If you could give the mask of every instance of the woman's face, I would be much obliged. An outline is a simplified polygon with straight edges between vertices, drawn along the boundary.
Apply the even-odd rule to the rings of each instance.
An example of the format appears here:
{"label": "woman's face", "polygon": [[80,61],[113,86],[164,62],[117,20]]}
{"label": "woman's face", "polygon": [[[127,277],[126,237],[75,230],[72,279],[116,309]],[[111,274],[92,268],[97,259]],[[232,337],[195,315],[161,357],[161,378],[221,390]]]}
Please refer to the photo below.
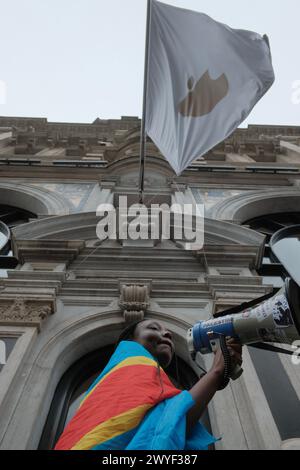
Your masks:
{"label": "woman's face", "polygon": [[133,339],[144,347],[158,360],[159,364],[163,367],[167,367],[170,363],[172,359],[175,349],[174,344],[172,340],[172,334],[160,323],[154,320],[145,320],[137,325],[134,334]]}

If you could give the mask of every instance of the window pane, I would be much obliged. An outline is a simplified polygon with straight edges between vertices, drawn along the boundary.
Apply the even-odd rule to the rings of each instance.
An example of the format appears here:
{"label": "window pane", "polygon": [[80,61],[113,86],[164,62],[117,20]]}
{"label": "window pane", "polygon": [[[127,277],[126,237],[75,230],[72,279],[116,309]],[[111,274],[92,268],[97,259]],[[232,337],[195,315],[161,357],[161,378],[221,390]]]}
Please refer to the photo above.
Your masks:
{"label": "window pane", "polygon": [[65,427],[71,419],[72,419],[76,412],[87,391],[96,378],[100,375],[100,372],[95,374],[83,383],[74,393],[72,397],[71,401],[66,420]]}
{"label": "window pane", "polygon": [[5,337],[1,337],[0,335],[0,372],[1,372],[7,362],[10,355],[18,339],[19,338]]}
{"label": "window pane", "polygon": [[291,229],[286,229],[280,232],[273,237],[274,242],[272,248],[276,256],[283,265],[292,278],[300,285],[300,226],[296,226]]}

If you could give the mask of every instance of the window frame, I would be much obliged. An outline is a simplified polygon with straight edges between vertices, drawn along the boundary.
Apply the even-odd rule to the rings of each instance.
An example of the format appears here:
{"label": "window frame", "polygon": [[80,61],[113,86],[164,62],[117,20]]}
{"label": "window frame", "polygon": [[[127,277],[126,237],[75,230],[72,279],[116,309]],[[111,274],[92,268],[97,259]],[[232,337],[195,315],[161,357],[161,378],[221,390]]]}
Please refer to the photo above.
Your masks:
{"label": "window frame", "polygon": [[[278,259],[272,249],[272,244],[277,238],[277,234],[283,231],[296,226],[300,227],[299,223],[300,221],[300,212],[292,212],[288,213],[284,212],[282,213],[266,214],[249,220],[242,224],[257,232],[264,234],[266,237],[265,247],[261,266],[257,270],[258,275],[264,278],[266,277],[281,278],[283,285],[286,278],[289,277],[288,271]],[[288,215],[291,219],[295,219],[295,225],[286,225]],[[278,225],[278,230],[274,230],[274,233],[269,232]],[[270,263],[264,262],[264,258],[270,259]],[[279,287],[274,287],[274,291],[279,290]],[[268,233],[262,229],[267,229]],[[283,220],[279,221],[281,217]]]}

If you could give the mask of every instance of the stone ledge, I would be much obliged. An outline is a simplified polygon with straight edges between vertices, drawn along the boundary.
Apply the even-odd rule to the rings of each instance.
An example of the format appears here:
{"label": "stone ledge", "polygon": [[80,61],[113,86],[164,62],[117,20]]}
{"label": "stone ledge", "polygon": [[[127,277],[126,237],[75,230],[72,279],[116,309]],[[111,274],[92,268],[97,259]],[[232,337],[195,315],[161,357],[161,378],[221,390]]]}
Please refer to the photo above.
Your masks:
{"label": "stone ledge", "polygon": [[85,242],[81,240],[66,240],[68,241],[60,240],[14,240],[14,252],[21,264],[28,262],[36,262],[40,261],[55,262],[68,264],[76,258],[85,246]]}

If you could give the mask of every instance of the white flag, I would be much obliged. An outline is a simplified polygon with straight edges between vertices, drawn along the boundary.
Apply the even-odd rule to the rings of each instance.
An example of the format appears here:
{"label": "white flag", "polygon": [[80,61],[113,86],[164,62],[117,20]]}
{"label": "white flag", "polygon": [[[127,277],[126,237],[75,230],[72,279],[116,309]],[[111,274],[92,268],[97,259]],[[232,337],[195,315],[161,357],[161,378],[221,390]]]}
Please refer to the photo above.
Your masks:
{"label": "white flag", "polygon": [[215,21],[205,14],[171,6],[152,0],[150,30],[148,99],[146,117],[146,131],[179,176],[194,160],[202,156],[219,143],[228,137],[247,117],[255,105],[272,85],[275,80],[268,40],[254,32],[232,29],[224,24]]}

